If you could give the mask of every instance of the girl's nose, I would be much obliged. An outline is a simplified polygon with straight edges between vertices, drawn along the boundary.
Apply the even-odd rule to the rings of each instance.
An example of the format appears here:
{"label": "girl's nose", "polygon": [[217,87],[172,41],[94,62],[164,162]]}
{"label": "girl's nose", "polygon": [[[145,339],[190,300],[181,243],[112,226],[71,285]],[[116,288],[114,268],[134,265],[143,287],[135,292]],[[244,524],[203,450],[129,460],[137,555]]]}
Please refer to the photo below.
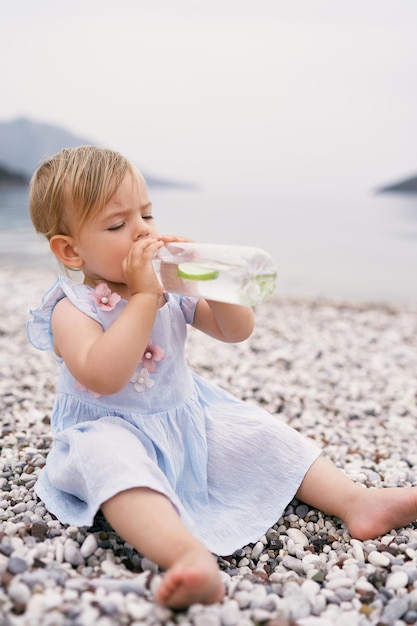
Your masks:
{"label": "girl's nose", "polygon": [[138,239],[149,236],[150,232],[149,227],[145,220],[141,217],[139,217],[135,225],[135,239]]}

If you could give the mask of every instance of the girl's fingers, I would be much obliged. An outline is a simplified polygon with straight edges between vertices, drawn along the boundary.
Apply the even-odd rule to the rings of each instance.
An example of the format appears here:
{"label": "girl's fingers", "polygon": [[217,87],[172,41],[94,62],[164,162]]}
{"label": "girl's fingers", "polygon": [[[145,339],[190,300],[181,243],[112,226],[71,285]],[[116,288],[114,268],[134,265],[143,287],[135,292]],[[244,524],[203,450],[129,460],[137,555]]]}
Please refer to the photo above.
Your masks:
{"label": "girl's fingers", "polygon": [[173,242],[190,242],[194,241],[190,238],[182,236],[172,235],[162,235],[158,237],[158,240],[162,241],[166,243]]}
{"label": "girl's fingers", "polygon": [[163,246],[163,242],[159,241],[155,239],[142,239],[134,243],[130,249],[127,259],[133,256],[137,257],[142,255],[147,257],[153,255],[157,250]]}

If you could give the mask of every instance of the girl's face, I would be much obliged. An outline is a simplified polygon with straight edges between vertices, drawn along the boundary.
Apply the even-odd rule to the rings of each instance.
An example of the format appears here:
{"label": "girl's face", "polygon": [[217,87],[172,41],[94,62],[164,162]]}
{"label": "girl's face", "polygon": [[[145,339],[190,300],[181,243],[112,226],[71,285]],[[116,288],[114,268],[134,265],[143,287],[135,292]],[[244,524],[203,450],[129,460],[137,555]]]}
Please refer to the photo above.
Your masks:
{"label": "girl's face", "polygon": [[135,177],[128,171],[117,191],[97,216],[86,221],[76,239],[75,249],[83,261],[82,269],[85,276],[85,283],[95,285],[102,281],[114,283],[124,283],[124,276],[122,268],[122,263],[134,243],[141,237],[157,238],[158,234],[152,215],[152,206],[149,199],[145,182],[142,177]]}

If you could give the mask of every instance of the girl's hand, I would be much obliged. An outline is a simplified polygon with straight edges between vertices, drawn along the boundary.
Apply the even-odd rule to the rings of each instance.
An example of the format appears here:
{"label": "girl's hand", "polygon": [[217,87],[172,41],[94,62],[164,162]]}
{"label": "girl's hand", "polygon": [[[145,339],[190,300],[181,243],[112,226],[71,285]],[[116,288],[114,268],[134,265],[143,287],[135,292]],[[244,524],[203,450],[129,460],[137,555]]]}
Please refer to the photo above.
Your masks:
{"label": "girl's hand", "polygon": [[163,289],[155,273],[152,262],[154,255],[163,245],[163,241],[147,238],[142,238],[133,244],[127,256],[123,262],[123,270],[130,295],[142,293],[154,294],[158,296],[163,295]]}

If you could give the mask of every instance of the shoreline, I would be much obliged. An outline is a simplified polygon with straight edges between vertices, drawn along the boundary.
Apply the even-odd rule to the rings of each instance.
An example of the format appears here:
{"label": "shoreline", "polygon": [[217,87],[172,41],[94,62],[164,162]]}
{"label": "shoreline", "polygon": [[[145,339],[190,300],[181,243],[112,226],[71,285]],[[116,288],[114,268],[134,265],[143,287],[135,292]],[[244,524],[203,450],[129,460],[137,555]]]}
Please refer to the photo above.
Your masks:
{"label": "shoreline", "polygon": [[[155,604],[152,596],[161,575],[156,566],[126,545],[99,516],[91,530],[64,526],[52,517],[34,495],[33,486],[52,442],[49,423],[58,368],[51,355],[32,348],[25,337],[25,322],[57,275],[56,269],[0,268],[0,287],[3,314],[0,319],[0,403],[2,416],[0,492],[0,613],[13,626],[41,626],[45,623],[111,626],[118,623],[243,625],[281,621],[288,626],[291,620],[299,626],[364,626],[404,624],[417,617],[417,524],[396,530],[372,541],[353,541],[341,522],[293,500],[280,520],[253,545],[245,546],[229,557],[218,559],[227,593],[223,604],[207,607],[196,605],[179,614]],[[277,295],[256,309],[256,328],[251,338],[240,344],[222,344],[190,328],[186,353],[192,369],[247,401],[258,404],[317,442],[326,456],[364,487],[417,485],[417,451],[410,444],[417,427],[417,306]]]}

